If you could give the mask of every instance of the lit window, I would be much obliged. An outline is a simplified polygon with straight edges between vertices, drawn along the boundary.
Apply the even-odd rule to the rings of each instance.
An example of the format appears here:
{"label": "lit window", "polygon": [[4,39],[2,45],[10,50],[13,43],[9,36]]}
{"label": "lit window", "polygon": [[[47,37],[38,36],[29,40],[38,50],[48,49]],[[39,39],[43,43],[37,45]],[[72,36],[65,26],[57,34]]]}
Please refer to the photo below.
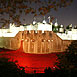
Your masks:
{"label": "lit window", "polygon": [[27,39],[24,41],[29,41]]}
{"label": "lit window", "polygon": [[30,39],[25,39],[26,42],[30,41],[28,40]]}
{"label": "lit window", "polygon": [[32,39],[31,38],[31,42],[34,42],[36,40]]}
{"label": "lit window", "polygon": [[50,40],[47,41],[50,42]]}
{"label": "lit window", "polygon": [[52,42],[54,41],[52,40],[51,40]]}
{"label": "lit window", "polygon": [[45,42],[45,39],[42,39],[42,42]]}

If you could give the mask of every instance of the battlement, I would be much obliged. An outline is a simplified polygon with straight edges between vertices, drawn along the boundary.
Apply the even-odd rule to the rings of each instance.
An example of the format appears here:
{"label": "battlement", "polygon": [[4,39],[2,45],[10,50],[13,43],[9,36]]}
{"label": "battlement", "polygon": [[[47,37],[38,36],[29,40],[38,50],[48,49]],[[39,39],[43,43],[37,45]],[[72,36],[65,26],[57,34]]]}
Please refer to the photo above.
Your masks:
{"label": "battlement", "polygon": [[57,36],[53,31],[44,31],[44,32],[43,34],[41,30],[36,31],[38,32],[37,33],[33,30],[27,31],[26,29],[23,33],[23,51],[26,53],[37,53],[35,54],[39,53],[42,54],[46,53],[59,52],[63,52],[63,44],[62,46],[63,42],[62,39]]}
{"label": "battlement", "polygon": [[37,30],[37,32],[34,30],[26,30],[22,33],[27,35],[27,34],[31,35],[29,34],[33,35],[31,34],[36,35],[50,35],[54,32],[52,31],[46,31],[42,32],[42,30]]}
{"label": "battlement", "polygon": [[17,36],[11,37],[0,37],[0,48],[8,49],[13,50],[18,50],[16,49],[20,48],[22,36],[22,32],[19,32],[15,35]]}
{"label": "battlement", "polygon": [[28,31],[30,30],[25,30],[23,33],[23,39],[28,38],[26,37],[32,38],[37,40],[40,39],[47,39],[51,37],[53,32],[51,31],[44,31],[42,34],[42,30],[37,30],[37,34],[35,30],[32,30]]}
{"label": "battlement", "polygon": [[25,30],[24,33],[27,34],[45,34],[43,33],[47,34],[53,31],[48,31],[36,30],[38,31],[32,30]]}
{"label": "battlement", "polygon": [[22,48],[24,49],[20,50],[26,53],[32,53],[39,54],[50,53],[57,52],[61,52],[65,51],[65,50],[69,45],[71,42],[71,41],[66,40],[68,41],[63,41],[57,34],[52,31],[46,31],[42,32],[42,30],[37,30],[37,32],[34,30],[29,30],[31,31],[28,30],[24,30],[26,31],[21,31],[17,33],[15,37],[0,37],[0,48],[10,49],[15,50],[19,49],[21,46],[21,39],[23,41],[22,44]]}

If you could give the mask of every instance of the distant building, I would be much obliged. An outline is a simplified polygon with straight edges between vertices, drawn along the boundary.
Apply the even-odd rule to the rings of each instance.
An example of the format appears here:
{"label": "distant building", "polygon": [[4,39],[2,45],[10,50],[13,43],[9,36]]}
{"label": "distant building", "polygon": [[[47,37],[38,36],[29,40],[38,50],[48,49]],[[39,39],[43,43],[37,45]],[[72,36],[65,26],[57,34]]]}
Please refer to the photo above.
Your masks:
{"label": "distant building", "polygon": [[[44,32],[45,31],[53,31],[58,33],[56,33],[61,39],[66,40],[77,40],[77,32],[76,25],[74,29],[72,28],[72,24],[68,26],[68,27],[65,32],[64,34],[64,26],[62,25],[59,26],[57,20],[57,18],[55,24],[53,24],[53,23],[49,21],[49,23],[46,22],[45,17],[44,18],[44,19],[41,24],[41,22],[36,22],[35,17],[33,23],[33,24],[28,25],[24,26],[22,25],[19,27],[15,27],[17,26],[13,23],[10,23],[9,28],[10,29],[0,29],[0,37],[15,37],[15,36],[19,31],[30,30],[28,31],[32,30],[36,30],[35,31],[37,34],[37,30],[41,30],[43,34]],[[54,25],[54,29],[53,27]],[[50,17],[49,18],[50,20]]]}
{"label": "distant building", "polygon": [[43,23],[39,22],[35,22],[37,21],[35,19],[32,24],[24,25],[20,25],[20,27],[15,27],[17,26],[13,23],[10,23],[9,28],[7,29],[0,29],[0,48],[2,48],[14,50],[19,49],[21,45],[21,41],[23,40],[23,52],[28,53],[41,53],[45,54],[43,53],[59,52],[63,52],[69,45],[73,40],[77,40],[77,29],[76,27],[74,28],[73,29],[71,24],[68,29],[67,28],[64,33],[64,27],[63,25],[58,25],[57,19],[54,25],[53,23],[49,21],[49,23],[47,23],[45,19],[41,22]]}

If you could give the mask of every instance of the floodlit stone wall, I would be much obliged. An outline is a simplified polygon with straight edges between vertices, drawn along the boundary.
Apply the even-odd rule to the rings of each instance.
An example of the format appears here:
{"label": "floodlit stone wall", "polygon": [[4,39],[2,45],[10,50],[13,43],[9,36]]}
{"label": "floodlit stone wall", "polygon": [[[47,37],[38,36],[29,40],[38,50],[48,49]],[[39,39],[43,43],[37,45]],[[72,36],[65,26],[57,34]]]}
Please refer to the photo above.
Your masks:
{"label": "floodlit stone wall", "polygon": [[20,48],[21,46],[21,41],[23,38],[22,47],[24,49],[20,50],[26,53],[30,53],[41,54],[49,53],[60,52],[64,52],[65,50],[66,49],[67,49],[70,44],[71,44],[72,40],[62,40],[57,34],[52,31],[44,31],[42,34],[42,30],[38,30],[37,33],[33,30],[27,31],[29,30],[24,30],[26,31],[21,31],[17,33],[15,37],[0,37],[0,48],[8,49],[12,50],[16,50]]}
{"label": "floodlit stone wall", "polygon": [[[25,53],[41,53],[42,54],[42,53],[63,52],[65,49],[64,49],[64,45],[66,45],[64,43],[64,41],[53,32],[52,31],[44,31],[44,33],[43,34],[41,30],[38,30],[36,34],[35,31],[33,30],[31,32],[26,30],[26,31],[24,31],[24,33],[23,33],[23,50]],[[63,45],[64,44],[64,45]]]}
{"label": "floodlit stone wall", "polygon": [[73,40],[63,40],[63,50],[64,52],[66,48],[67,49],[69,45],[70,45]]}
{"label": "floodlit stone wall", "polygon": [[19,48],[20,48],[22,36],[22,32],[18,32],[20,33],[16,33],[18,34],[14,37],[0,37],[0,48],[11,49],[11,50],[15,50]]}

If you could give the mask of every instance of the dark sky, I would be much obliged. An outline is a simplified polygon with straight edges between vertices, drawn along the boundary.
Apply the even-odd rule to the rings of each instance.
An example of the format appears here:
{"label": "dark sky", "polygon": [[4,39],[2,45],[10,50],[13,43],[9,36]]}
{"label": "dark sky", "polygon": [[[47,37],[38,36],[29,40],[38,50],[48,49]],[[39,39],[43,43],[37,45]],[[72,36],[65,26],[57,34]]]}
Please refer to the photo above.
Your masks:
{"label": "dark sky", "polygon": [[[51,12],[46,15],[46,20],[49,15],[51,16],[55,16],[53,17],[57,18],[58,23],[61,24],[65,25],[66,26],[70,24],[72,24],[74,25],[72,26],[77,25],[77,0],[74,0],[72,4],[69,6],[65,8],[59,8],[58,11],[51,10]],[[26,24],[27,23],[32,23],[33,19],[33,16],[30,14],[26,16],[26,19],[24,23]],[[42,23],[43,17],[44,16],[39,16],[35,18],[38,20],[36,21],[41,21]],[[53,24],[55,21],[54,19]],[[22,16],[23,18],[23,15]]]}
{"label": "dark sky", "polygon": [[54,11],[52,13],[58,20],[59,24],[67,25],[70,24],[77,25],[77,0],[74,0],[72,4],[70,5],[72,6],[67,6],[69,7],[59,9],[56,13],[56,11]]}
{"label": "dark sky", "polygon": [[[66,26],[70,24],[72,24],[74,25],[72,26],[77,25],[77,0],[73,0],[73,3],[69,6],[65,8],[59,8],[58,11],[51,10],[51,12],[46,15],[46,17],[47,21],[48,21],[47,17],[50,16],[55,16],[53,17],[57,18],[58,23],[61,24],[65,25]],[[27,14],[29,15],[24,16],[24,14],[22,14],[20,20],[21,18],[21,20],[23,24],[27,24],[28,22],[28,24],[32,23],[33,19],[33,15],[31,14]],[[36,16],[36,20],[39,21],[43,22],[41,21],[45,18],[42,16]],[[6,16],[6,19],[10,17],[8,15],[4,15],[5,18]],[[25,21],[23,21],[23,18],[25,18]],[[38,6],[33,5],[33,6],[38,7]],[[55,21],[54,19],[53,24]]]}

